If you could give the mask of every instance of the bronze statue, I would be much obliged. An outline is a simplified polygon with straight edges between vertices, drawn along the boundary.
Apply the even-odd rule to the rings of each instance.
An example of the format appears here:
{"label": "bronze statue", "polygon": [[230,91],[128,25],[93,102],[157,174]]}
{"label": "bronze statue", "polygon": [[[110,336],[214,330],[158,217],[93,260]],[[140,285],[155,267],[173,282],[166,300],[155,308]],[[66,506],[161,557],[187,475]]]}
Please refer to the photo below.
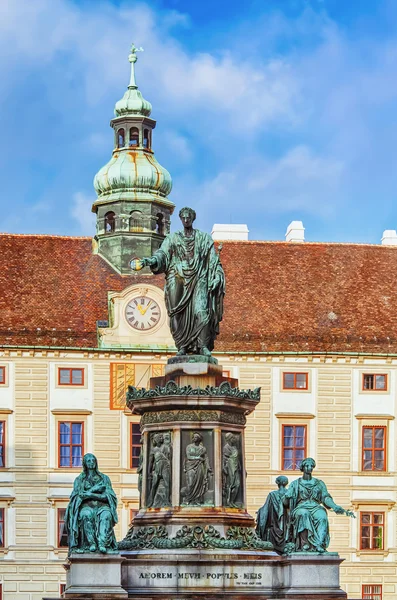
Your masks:
{"label": "bronze statue", "polygon": [[153,435],[151,447],[151,451],[149,457],[149,468],[148,466],[149,480],[148,507],[158,508],[171,505],[171,500],[170,496],[171,490],[171,472],[170,447],[165,443],[164,434],[160,432]]}
{"label": "bronze statue", "polygon": [[238,443],[238,438],[234,433],[229,432],[225,434],[225,442],[222,455],[223,491],[223,505],[229,507],[238,507],[236,503],[240,491],[241,483],[241,470],[240,453]]}
{"label": "bronze statue", "polygon": [[186,478],[186,487],[182,488],[181,492],[184,504],[203,504],[205,495],[209,485],[209,476],[213,472],[210,466],[206,448],[203,444],[203,436],[198,432],[194,432],[192,438],[192,443],[186,446],[186,456],[184,462],[184,471]]}
{"label": "bronze statue", "polygon": [[262,540],[271,542],[275,550],[280,553],[283,553],[285,545],[286,523],[287,512],[283,504],[283,499],[286,493],[286,488],[288,484],[288,477],[281,475],[276,478],[275,482],[278,488],[268,494],[265,504],[259,510],[257,514],[257,521],[256,530],[258,535]]}
{"label": "bronze statue", "polygon": [[302,462],[300,468],[303,473],[302,477],[292,482],[283,498],[283,505],[289,508],[288,522],[286,532],[286,541],[285,552],[310,552],[325,553],[330,541],[327,509],[331,509],[337,514],[342,514],[356,518],[352,512],[343,508],[335,503],[330,495],[324,482],[311,476],[316,464],[313,458],[305,458]]}
{"label": "bronze statue", "polygon": [[196,215],[195,210],[183,207],[179,213],[184,230],[166,236],[160,248],[153,255],[135,262],[137,270],[149,265],[153,273],[165,273],[166,279],[164,292],[167,310],[170,320],[170,327],[179,355],[194,354],[210,356],[214,346],[214,341],[219,331],[219,323],[222,319],[223,311],[223,299],[225,291],[225,278],[219,255],[215,250],[213,240],[209,234],[192,228]]}
{"label": "bronze statue", "polygon": [[117,498],[113,490],[109,477],[98,470],[97,459],[93,454],[86,454],[83,458],[83,472],[75,479],[73,489],[65,516],[65,523],[68,531],[69,553],[77,552],[82,553],[86,552],[117,553],[117,545],[113,529],[118,520],[117,513]]}

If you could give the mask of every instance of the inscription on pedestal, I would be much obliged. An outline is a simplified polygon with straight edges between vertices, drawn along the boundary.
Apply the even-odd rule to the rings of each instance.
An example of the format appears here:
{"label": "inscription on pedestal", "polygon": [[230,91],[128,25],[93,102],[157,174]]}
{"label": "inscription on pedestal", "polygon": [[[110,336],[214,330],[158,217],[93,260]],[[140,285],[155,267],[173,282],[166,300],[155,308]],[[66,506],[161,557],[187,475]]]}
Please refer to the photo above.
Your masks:
{"label": "inscription on pedestal", "polygon": [[129,571],[129,587],[133,589],[142,588],[156,588],[156,587],[185,589],[194,588],[240,588],[244,587],[267,588],[271,585],[271,570],[265,567],[225,565],[218,566],[206,565],[183,565],[179,566],[153,565],[139,565]]}

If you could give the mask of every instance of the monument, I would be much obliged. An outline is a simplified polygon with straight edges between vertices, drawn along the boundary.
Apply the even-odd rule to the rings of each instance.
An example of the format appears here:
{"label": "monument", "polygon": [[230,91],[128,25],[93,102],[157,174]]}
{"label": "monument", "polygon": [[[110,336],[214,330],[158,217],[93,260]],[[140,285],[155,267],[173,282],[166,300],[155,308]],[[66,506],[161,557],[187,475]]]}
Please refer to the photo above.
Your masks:
{"label": "monument", "polygon": [[323,482],[311,476],[315,463],[310,457],[302,462],[303,476],[289,485],[287,477],[277,477],[278,490],[271,493],[259,513],[257,526],[247,511],[244,431],[247,417],[260,402],[260,389],[240,390],[236,379],[223,376],[223,368],[211,354],[222,317],[225,280],[220,257],[210,236],[193,228],[195,211],[184,207],[180,212],[183,230],[166,236],[160,248],[150,257],[131,260],[131,268],[139,270],[149,267],[154,273],[165,273],[165,301],[178,354],[168,360],[164,376],[150,379],[150,389],[129,387],[126,406],[141,417],[142,448],[138,466],[140,507],[125,538],[115,546],[113,526],[117,519],[116,500],[108,477],[100,473],[94,455],[85,455],[83,473],[77,477],[67,510],[70,550],[65,598],[164,600],[227,599],[308,599],[326,600],[347,598],[339,585],[339,566],[342,561],[337,554],[326,552],[329,540],[327,508],[339,513],[352,514],[334,503]]}

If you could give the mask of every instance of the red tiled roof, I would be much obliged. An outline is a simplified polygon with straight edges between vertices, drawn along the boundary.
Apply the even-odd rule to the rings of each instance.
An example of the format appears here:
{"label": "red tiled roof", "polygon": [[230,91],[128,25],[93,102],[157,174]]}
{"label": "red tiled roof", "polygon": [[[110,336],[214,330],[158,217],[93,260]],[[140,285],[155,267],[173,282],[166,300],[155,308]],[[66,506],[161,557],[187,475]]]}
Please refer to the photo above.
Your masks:
{"label": "red tiled roof", "polygon": [[[224,242],[221,256],[226,275],[227,288],[224,318],[215,350],[230,351],[328,351],[397,352],[397,248],[372,245],[315,243],[254,242]],[[97,347],[96,320],[107,320],[107,291],[120,291],[143,277],[120,277],[101,257],[92,254],[91,238],[0,234],[0,345],[16,345]],[[150,278],[151,283],[162,288],[163,276]]]}

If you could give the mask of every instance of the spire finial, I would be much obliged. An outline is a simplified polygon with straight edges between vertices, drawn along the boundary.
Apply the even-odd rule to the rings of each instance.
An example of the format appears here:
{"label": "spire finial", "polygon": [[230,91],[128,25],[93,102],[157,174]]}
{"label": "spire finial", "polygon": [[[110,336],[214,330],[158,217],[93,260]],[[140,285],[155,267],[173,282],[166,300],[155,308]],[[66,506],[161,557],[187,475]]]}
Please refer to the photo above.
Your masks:
{"label": "spire finial", "polygon": [[128,87],[130,88],[134,88],[136,89],[137,87],[135,79],[135,74],[134,65],[136,62],[138,57],[137,57],[136,53],[138,52],[142,52],[145,50],[141,47],[136,47],[133,42],[132,44],[129,57],[129,61],[131,64],[131,73],[130,82]]}

